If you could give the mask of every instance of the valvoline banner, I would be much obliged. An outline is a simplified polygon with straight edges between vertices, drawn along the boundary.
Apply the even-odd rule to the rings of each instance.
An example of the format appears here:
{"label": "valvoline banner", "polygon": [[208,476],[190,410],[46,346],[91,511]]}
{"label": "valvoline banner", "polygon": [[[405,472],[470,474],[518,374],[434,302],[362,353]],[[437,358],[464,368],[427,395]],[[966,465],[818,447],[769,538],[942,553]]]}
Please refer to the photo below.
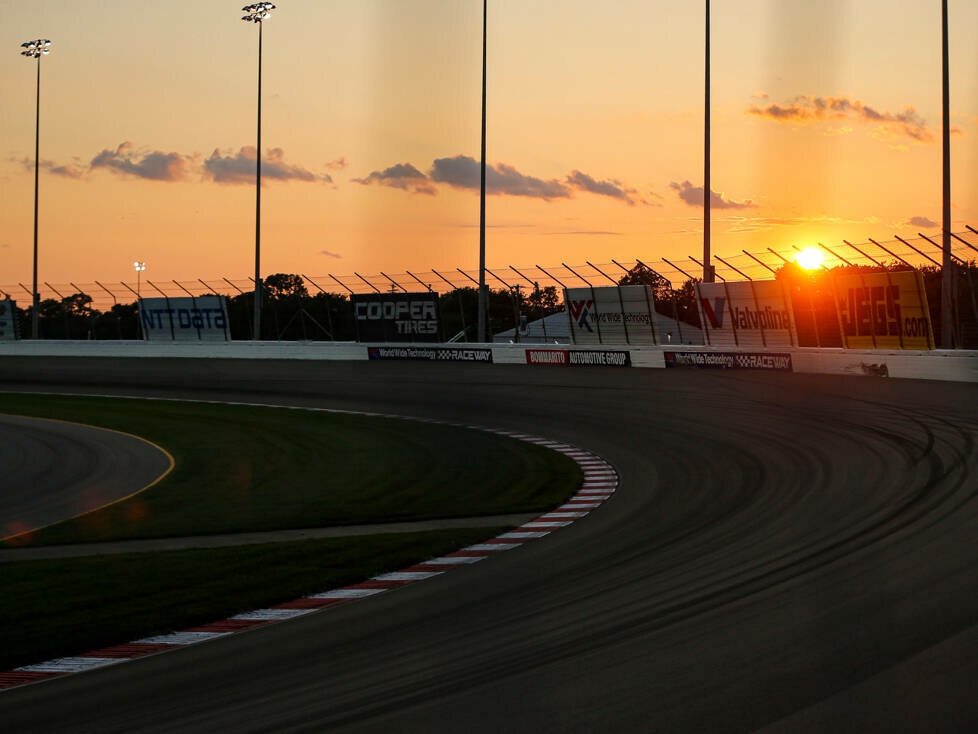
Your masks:
{"label": "valvoline banner", "polygon": [[707,345],[748,347],[797,346],[797,336],[789,298],[781,282],[773,280],[763,281],[708,283],[695,283],[697,303]]}
{"label": "valvoline banner", "polygon": [[832,282],[843,345],[847,348],[870,349],[904,349],[925,350],[934,349],[932,331],[926,294],[921,273],[916,271],[841,274],[832,276]]}
{"label": "valvoline banner", "polygon": [[213,295],[211,296],[163,298],[143,298],[139,300],[139,315],[143,339],[149,341],[230,341],[230,333],[225,297]]}
{"label": "valvoline banner", "polygon": [[566,309],[570,323],[572,343],[582,345],[616,344],[651,345],[656,344],[653,294],[649,287],[642,285],[624,286],[594,287],[565,289],[564,294]]}

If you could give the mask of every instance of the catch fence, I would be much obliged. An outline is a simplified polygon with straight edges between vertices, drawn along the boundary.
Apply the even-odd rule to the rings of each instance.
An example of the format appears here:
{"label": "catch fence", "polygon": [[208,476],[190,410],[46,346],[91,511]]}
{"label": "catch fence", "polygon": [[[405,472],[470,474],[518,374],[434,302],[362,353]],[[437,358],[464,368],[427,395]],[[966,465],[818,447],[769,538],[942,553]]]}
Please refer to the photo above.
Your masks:
{"label": "catch fence", "polygon": [[[263,338],[343,338],[343,329],[334,322],[345,317],[338,302],[353,293],[430,291],[457,296],[458,304],[452,304],[463,339],[471,337],[475,293],[467,294],[478,287],[478,269],[408,269],[399,273],[305,274],[265,278],[266,304],[273,309],[271,325],[263,329]],[[511,307],[498,307],[493,330],[511,328],[522,319],[546,315],[559,307],[563,289],[646,282],[650,274],[659,278],[661,296],[674,298],[702,276],[703,264],[695,254],[684,258],[612,259],[608,262],[561,263],[557,265],[505,265],[486,268],[488,288],[511,299]],[[224,277],[177,280],[148,276],[139,281],[39,282],[42,320],[65,322],[63,327],[47,328],[47,337],[73,336],[70,317],[88,316],[87,338],[124,338],[129,306],[141,297],[174,297],[216,294],[229,296],[232,302],[232,322],[238,320],[237,338],[245,338],[250,328],[250,314],[245,306],[254,290],[254,279]],[[933,274],[941,268],[942,249],[939,234],[918,236],[816,245],[823,258],[822,268],[922,269]],[[953,258],[960,287],[955,299],[955,319],[961,345],[978,344],[978,312],[975,262],[978,257],[978,230],[970,226],[951,235]],[[801,251],[798,246],[749,250],[712,256],[717,282],[771,280],[783,266],[796,261]],[[328,304],[318,320],[310,310],[298,306],[289,314],[283,305],[299,283],[310,298],[318,297]],[[0,295],[14,299],[22,309],[31,303],[30,284],[19,282],[0,285]],[[115,312],[121,320],[112,328],[95,329],[92,320],[98,315]],[[927,288],[932,309],[940,304],[940,292]],[[64,305],[56,317],[54,305],[46,315],[43,301]],[[242,308],[233,309],[236,300]]]}

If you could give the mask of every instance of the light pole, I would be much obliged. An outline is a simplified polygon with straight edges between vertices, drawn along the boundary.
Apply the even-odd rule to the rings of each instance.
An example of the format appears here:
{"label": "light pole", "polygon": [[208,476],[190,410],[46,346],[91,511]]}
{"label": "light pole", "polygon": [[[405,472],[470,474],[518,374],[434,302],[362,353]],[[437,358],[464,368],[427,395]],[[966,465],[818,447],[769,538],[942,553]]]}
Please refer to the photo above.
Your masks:
{"label": "light pole", "polygon": [[941,306],[942,338],[942,346],[946,349],[957,347],[954,340],[952,292],[953,282],[953,268],[950,233],[951,229],[950,147],[949,80],[948,0],[942,0],[942,95],[943,105],[942,114],[943,118],[942,153],[943,160],[942,191],[942,215],[943,241]]}
{"label": "light pole", "polygon": [[137,274],[137,325],[138,329],[137,333],[141,338],[143,334],[142,323],[141,288],[141,274],[146,268],[145,262],[135,261],[132,263]]}
{"label": "light pole", "polygon": [[706,0],[705,5],[705,104],[704,133],[704,222],[703,245],[703,282],[710,283],[715,281],[714,269],[711,264],[711,121],[711,105],[710,94],[711,90],[710,69],[710,0]]}
{"label": "light pole", "polygon": [[38,339],[38,317],[39,305],[38,282],[38,189],[39,167],[39,107],[40,85],[40,56],[50,54],[51,41],[46,39],[39,39],[21,44],[22,49],[21,54],[26,57],[35,59],[37,71],[36,98],[35,155],[34,217],[33,244],[33,261],[32,320],[31,325],[32,339]]}
{"label": "light pole", "polygon": [[486,217],[485,213],[486,197],[486,126],[487,70],[487,0],[483,0],[482,90],[481,146],[480,189],[480,248],[478,308],[478,323],[477,336],[479,343],[486,343],[487,302],[485,272]]}
{"label": "light pole", "polygon": [[261,96],[262,74],[262,39],[263,21],[270,17],[270,11],[277,7],[270,2],[259,2],[242,8],[246,15],[242,16],[243,21],[256,23],[259,28],[258,61],[257,149],[256,168],[256,215],[255,238],[255,257],[254,326],[253,337],[256,341],[260,339],[261,302],[262,284],[260,273],[260,236],[261,174]]}

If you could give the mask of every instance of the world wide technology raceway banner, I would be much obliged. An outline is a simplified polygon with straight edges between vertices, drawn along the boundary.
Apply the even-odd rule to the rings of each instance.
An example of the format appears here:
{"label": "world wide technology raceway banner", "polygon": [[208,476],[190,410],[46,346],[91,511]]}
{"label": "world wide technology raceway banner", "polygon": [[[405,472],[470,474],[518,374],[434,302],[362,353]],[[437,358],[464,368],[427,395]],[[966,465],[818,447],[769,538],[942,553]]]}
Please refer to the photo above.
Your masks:
{"label": "world wide technology raceway banner", "polygon": [[783,353],[718,352],[664,352],[665,367],[669,368],[733,369],[752,369],[786,371],[793,371],[791,354]]}
{"label": "world wide technology raceway banner", "polygon": [[613,344],[656,345],[653,293],[648,286],[641,285],[600,287],[570,288],[564,290],[564,297],[570,324],[573,344],[588,345]]}
{"label": "world wide technology raceway banner", "polygon": [[421,361],[454,362],[470,362],[493,363],[492,350],[487,348],[457,348],[435,347],[367,347],[369,360],[398,360]]}

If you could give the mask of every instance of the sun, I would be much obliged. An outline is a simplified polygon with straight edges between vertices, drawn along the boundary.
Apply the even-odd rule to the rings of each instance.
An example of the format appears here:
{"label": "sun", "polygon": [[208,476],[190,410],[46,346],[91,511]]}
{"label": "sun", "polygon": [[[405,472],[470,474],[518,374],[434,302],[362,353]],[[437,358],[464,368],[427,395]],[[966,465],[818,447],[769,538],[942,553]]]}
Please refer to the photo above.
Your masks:
{"label": "sun", "polygon": [[798,265],[807,270],[815,270],[822,266],[823,262],[823,255],[821,251],[814,247],[807,247],[800,251],[795,258]]}

